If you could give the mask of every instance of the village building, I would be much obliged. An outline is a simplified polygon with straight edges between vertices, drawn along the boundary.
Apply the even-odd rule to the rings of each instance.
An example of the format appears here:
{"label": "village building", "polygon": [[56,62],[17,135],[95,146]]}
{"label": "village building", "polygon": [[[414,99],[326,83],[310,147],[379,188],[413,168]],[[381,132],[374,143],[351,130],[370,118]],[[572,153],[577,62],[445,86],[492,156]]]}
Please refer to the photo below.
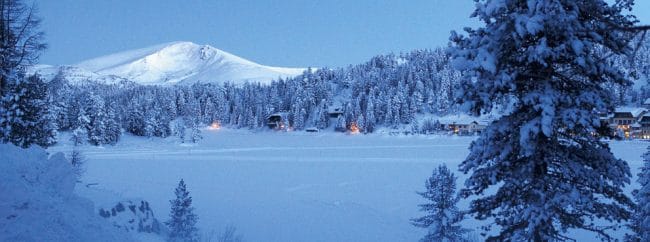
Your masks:
{"label": "village building", "polygon": [[642,125],[638,123],[647,112],[647,110],[643,108],[638,108],[622,107],[616,109],[609,121],[609,126],[614,130],[616,135],[626,139],[641,138],[642,134]]}
{"label": "village building", "polygon": [[289,128],[288,127],[288,114],[285,112],[280,112],[272,114],[267,118],[267,126],[271,129],[280,130]]}
{"label": "village building", "polygon": [[343,115],[343,109],[339,106],[328,107],[328,113],[330,118],[338,118],[338,117]]}
{"label": "village building", "polygon": [[640,139],[646,139],[646,140],[650,139],[650,113],[647,113],[641,117],[639,121],[640,129],[639,133],[638,135]]}
{"label": "village building", "polygon": [[465,115],[441,117],[439,120],[442,125],[443,125],[444,129],[448,131],[453,134],[460,135],[473,135],[482,133],[487,127],[488,123],[489,123],[487,119],[477,118]]}
{"label": "village building", "polygon": [[483,132],[487,127],[488,126],[488,122],[484,121],[473,121],[469,124],[467,132],[468,131],[470,133],[479,134]]}

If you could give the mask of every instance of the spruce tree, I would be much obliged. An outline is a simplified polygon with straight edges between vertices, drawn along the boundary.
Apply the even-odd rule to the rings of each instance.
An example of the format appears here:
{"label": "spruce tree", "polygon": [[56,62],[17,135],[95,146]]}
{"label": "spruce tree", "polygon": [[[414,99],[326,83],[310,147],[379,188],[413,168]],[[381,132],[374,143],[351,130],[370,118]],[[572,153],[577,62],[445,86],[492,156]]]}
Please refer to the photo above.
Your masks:
{"label": "spruce tree", "polygon": [[103,143],[108,144],[116,144],[119,139],[121,135],[121,129],[119,125],[118,119],[118,115],[115,110],[115,104],[116,103],[112,102],[106,105],[106,110],[107,114],[105,124],[104,136]]}
{"label": "spruce tree", "polygon": [[327,103],[325,99],[324,98],[321,102],[320,109],[318,114],[317,128],[322,129],[326,129],[328,126],[329,128],[329,119],[330,121],[329,112],[328,114],[329,110]]}
{"label": "spruce tree", "polygon": [[70,140],[71,141],[72,141],[74,146],[77,146],[82,144],[86,142],[88,136],[87,133],[86,129],[81,127],[78,127],[74,130],[73,131]]}
{"label": "spruce tree", "polygon": [[191,122],[190,120],[191,125],[190,130],[190,140],[192,143],[196,143],[202,139],[201,130],[199,129],[200,125],[197,119],[196,118],[192,118]]}
{"label": "spruce tree", "polygon": [[420,241],[443,242],[449,242],[464,241],[467,230],[462,228],[459,224],[463,219],[463,215],[459,210],[456,205],[460,199],[456,191],[456,177],[444,164],[439,166],[425,183],[426,192],[418,192],[422,197],[428,200],[428,203],[420,205],[420,210],[427,213],[425,216],[411,220],[414,226],[428,229],[428,234]]}
{"label": "spruce tree", "polygon": [[375,125],[376,121],[375,114],[375,102],[374,95],[370,95],[367,106],[366,110],[365,119],[365,130],[368,132],[373,132],[374,130]]}
{"label": "spruce tree", "polygon": [[192,197],[190,197],[183,179],[181,179],[175,191],[176,198],[170,201],[171,206],[170,219],[165,223],[169,229],[169,241],[199,241],[198,230],[196,227],[198,216],[194,214],[194,209],[192,205]]}
{"label": "spruce tree", "polygon": [[10,142],[14,144],[25,148],[35,144],[45,147],[49,146],[55,143],[55,138],[56,132],[54,123],[50,119],[52,118],[49,112],[49,109],[46,85],[38,75],[33,75],[12,86],[9,92],[21,94],[3,103],[7,109],[13,109],[15,112],[14,121],[3,123],[7,129],[6,136],[2,137],[5,142]]}
{"label": "spruce tree", "polygon": [[343,115],[339,115],[337,119],[336,126],[335,124],[335,129],[336,131],[343,132],[347,131],[347,128],[344,116]]}
{"label": "spruce tree", "polygon": [[639,189],[633,192],[637,207],[630,227],[634,233],[627,236],[627,240],[637,242],[646,241],[650,241],[650,146],[649,146],[646,153],[643,155],[644,163],[640,173],[638,175],[637,182],[641,185]]}
{"label": "spruce tree", "polygon": [[27,147],[35,143],[44,146],[50,145],[54,141],[45,136],[48,131],[39,134],[32,130],[27,130],[37,125],[38,121],[29,115],[32,114],[44,115],[40,107],[39,100],[31,100],[46,95],[40,91],[47,92],[43,87],[36,90],[26,90],[27,86],[34,85],[34,80],[26,80],[25,71],[27,67],[36,63],[41,51],[47,47],[42,41],[44,32],[39,31],[40,20],[37,16],[33,5],[26,4],[21,0],[0,0],[0,56],[2,60],[0,64],[0,141],[4,143],[9,142],[22,147]]}
{"label": "spruce tree", "polygon": [[173,121],[172,122],[172,131],[174,136],[178,137],[182,144],[183,143],[184,143],[186,139],[186,126],[183,118],[179,118]]}
{"label": "spruce tree", "polygon": [[468,37],[453,33],[451,39],[455,44],[451,50],[455,67],[463,71],[461,103],[473,114],[489,113],[500,105],[493,100],[512,99],[513,107],[509,112],[493,122],[470,147],[470,155],[460,164],[461,171],[471,174],[462,193],[463,197],[473,197],[469,211],[479,220],[489,219],[502,230],[488,240],[532,241],[570,240],[568,229],[588,230],[605,240],[612,239],[607,230],[616,226],[607,226],[606,222],[618,222],[629,219],[632,202],[622,189],[630,180],[631,173],[626,162],[613,156],[608,145],[599,138],[610,133],[598,133],[599,119],[596,111],[612,111],[612,95],[602,86],[607,83],[629,85],[620,68],[611,64],[608,57],[612,55],[624,55],[629,53],[628,41],[635,30],[633,17],[621,12],[631,9],[631,1],[617,1],[612,4],[604,0],[543,0],[513,1],[479,0],[472,16],[480,19],[486,26],[475,29],[467,29]]}

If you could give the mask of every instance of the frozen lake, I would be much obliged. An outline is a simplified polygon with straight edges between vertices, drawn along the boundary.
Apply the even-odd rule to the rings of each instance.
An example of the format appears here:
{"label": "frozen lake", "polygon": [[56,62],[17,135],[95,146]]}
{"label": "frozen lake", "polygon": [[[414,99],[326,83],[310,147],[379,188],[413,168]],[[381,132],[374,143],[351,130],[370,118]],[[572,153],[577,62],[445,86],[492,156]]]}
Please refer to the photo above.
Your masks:
{"label": "frozen lake", "polygon": [[[264,132],[255,133],[239,130],[204,130],[204,139],[194,146],[180,145],[174,138],[154,139],[126,136],[115,146],[83,148],[87,161],[87,171],[83,183],[99,183],[92,189],[78,188],[78,193],[89,198],[99,205],[113,203],[116,195],[123,198],[141,198],[149,201],[159,220],[166,221],[169,210],[169,200],[173,198],[173,190],[181,178],[185,179],[199,217],[198,225],[202,234],[219,233],[228,225],[234,225],[247,241],[418,241],[427,231],[410,226],[409,219],[420,215],[417,205],[425,201],[414,192],[423,190],[425,181],[439,164],[445,163],[454,171],[468,153],[468,145],[475,137],[423,136],[349,135],[334,133],[286,133]],[[638,170],[647,141],[612,142],[613,153],[630,162],[634,175]],[[68,151],[71,145],[66,142],[49,149],[51,151]],[[477,229],[478,223],[470,218],[465,224],[467,228]],[[459,188],[466,176],[459,174]],[[467,202],[461,202],[461,208],[466,207]]]}

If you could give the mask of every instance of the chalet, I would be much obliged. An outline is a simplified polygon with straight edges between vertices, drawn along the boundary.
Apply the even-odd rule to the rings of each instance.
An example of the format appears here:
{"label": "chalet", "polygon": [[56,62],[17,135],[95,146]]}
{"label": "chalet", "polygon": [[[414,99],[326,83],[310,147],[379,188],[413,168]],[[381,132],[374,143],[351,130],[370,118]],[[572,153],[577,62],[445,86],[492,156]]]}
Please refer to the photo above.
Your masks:
{"label": "chalet", "polygon": [[337,118],[342,115],[344,114],[343,109],[339,106],[335,106],[333,107],[329,107],[328,109],[328,113],[330,118]]}
{"label": "chalet", "polygon": [[267,124],[270,129],[280,130],[288,128],[288,114],[284,112],[278,112],[280,113],[275,113],[270,115],[267,119]]}
{"label": "chalet", "polygon": [[621,136],[627,139],[634,138],[638,138],[639,135],[641,135],[641,127],[638,123],[642,116],[647,113],[647,110],[643,108],[633,108],[623,107],[621,108],[617,108],[611,117],[609,124],[610,128],[614,130]]}
{"label": "chalet", "polygon": [[473,121],[469,124],[468,129],[468,133],[477,133],[475,134],[481,133],[487,128],[488,124],[486,121]]}
{"label": "chalet", "polygon": [[639,132],[637,137],[643,139],[650,139],[650,114],[644,114],[640,119],[638,123],[640,125]]}
{"label": "chalet", "polygon": [[488,122],[484,120],[466,119],[459,118],[457,119],[453,119],[447,120],[443,119],[441,123],[446,130],[450,131],[454,134],[463,135],[469,135],[478,134],[482,132],[487,128]]}

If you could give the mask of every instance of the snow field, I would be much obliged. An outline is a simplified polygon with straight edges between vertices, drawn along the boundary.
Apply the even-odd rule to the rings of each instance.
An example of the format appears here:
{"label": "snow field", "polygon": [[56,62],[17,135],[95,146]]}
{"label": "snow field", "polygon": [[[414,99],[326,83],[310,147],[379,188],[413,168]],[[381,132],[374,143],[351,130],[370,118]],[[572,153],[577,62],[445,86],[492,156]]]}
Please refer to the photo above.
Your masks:
{"label": "snow field", "polygon": [[[199,217],[198,225],[202,234],[219,233],[228,225],[235,225],[246,241],[416,241],[427,232],[410,225],[409,219],[422,215],[416,206],[425,201],[414,192],[424,190],[424,183],[436,166],[444,161],[454,171],[468,153],[467,147],[474,137],[424,136],[348,135],[336,133],[272,132],[256,132],[223,129],[214,131],[203,130],[204,139],[195,145],[178,144],[174,138],[162,139],[149,139],[125,135],[116,146],[96,147],[84,147],[84,154],[88,161],[84,183],[99,183],[91,188],[77,186],[77,193],[99,204],[110,204],[114,198],[103,191],[111,191],[118,196],[128,198],[136,197],[148,200],[157,218],[163,222],[167,219],[174,188],[181,178],[185,179]],[[648,143],[639,141],[611,143],[614,153],[628,161],[635,176],[641,163],[641,155]],[[65,151],[71,148],[68,142],[50,148],[50,151]],[[464,222],[465,227],[475,229],[482,223],[469,219]],[[457,171],[459,188],[467,176]],[[460,208],[465,209],[469,202],[461,201]],[[587,238],[578,231],[577,236]]]}

